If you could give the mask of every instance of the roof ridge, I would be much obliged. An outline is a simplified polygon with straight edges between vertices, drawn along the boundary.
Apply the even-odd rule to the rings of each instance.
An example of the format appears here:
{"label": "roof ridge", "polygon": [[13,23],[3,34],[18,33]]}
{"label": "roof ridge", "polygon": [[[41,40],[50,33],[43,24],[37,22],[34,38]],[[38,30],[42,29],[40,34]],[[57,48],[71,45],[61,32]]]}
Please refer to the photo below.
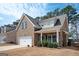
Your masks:
{"label": "roof ridge", "polygon": [[31,18],[34,19],[34,18],[25,13],[23,14],[26,15],[26,16]]}

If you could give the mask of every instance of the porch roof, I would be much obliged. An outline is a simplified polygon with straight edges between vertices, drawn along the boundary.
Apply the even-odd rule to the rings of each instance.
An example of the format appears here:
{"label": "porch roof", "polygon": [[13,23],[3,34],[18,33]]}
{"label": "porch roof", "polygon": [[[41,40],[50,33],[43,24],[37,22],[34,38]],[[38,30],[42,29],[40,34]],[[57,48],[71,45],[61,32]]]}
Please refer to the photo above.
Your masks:
{"label": "porch roof", "polygon": [[69,35],[69,32],[63,30],[64,33],[65,31],[65,34]]}
{"label": "porch roof", "polygon": [[60,31],[61,26],[54,26],[56,27],[48,28],[44,28],[38,31],[33,32],[35,33],[50,33],[58,31],[56,30]]}

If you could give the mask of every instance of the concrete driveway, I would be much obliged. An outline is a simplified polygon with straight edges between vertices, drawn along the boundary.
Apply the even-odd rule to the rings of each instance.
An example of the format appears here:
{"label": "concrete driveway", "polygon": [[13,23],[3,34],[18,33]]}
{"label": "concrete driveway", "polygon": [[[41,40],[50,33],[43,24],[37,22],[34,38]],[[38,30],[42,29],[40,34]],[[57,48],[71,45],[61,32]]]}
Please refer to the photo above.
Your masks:
{"label": "concrete driveway", "polygon": [[3,44],[1,45],[0,43],[0,51],[4,51],[13,49],[25,47],[27,46],[18,45],[12,44]]}

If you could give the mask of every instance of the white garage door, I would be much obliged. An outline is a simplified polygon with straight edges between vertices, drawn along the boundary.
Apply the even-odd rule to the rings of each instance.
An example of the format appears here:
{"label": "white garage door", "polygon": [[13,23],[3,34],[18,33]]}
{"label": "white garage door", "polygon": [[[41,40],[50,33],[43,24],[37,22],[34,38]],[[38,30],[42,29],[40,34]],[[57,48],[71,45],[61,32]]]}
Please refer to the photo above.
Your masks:
{"label": "white garage door", "polygon": [[32,46],[32,37],[30,36],[26,36],[24,37],[19,37],[18,41],[19,45],[20,45],[29,46],[27,45]]}

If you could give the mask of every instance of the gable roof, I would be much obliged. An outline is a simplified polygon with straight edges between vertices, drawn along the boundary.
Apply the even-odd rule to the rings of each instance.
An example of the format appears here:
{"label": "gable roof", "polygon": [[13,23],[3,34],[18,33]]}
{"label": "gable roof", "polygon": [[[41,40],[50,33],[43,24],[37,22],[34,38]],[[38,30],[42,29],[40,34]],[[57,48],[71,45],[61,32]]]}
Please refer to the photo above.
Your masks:
{"label": "gable roof", "polygon": [[67,15],[65,14],[62,15],[50,18],[43,20],[39,21],[39,25],[41,23],[47,22],[48,24],[49,21],[53,21],[54,25],[56,23],[57,19],[59,19],[61,24],[61,26],[63,26],[65,19],[66,17],[67,19]]}
{"label": "gable roof", "polygon": [[35,19],[28,15],[24,13],[22,14],[24,15],[22,15],[18,24],[16,28],[16,30],[19,28],[20,24],[22,21],[25,16],[31,23],[35,28],[41,28],[37,21]]}
{"label": "gable roof", "polygon": [[34,25],[36,28],[40,28],[40,25],[38,24],[38,20],[36,20],[30,16],[26,14],[24,15],[26,16],[30,19],[28,20],[32,20],[31,21]]}
{"label": "gable roof", "polygon": [[26,17],[32,24],[35,28],[41,28],[40,23],[48,22],[52,20],[55,21],[53,23],[55,24],[58,18],[60,20],[61,24],[60,26],[63,26],[65,19],[66,17],[67,19],[67,15],[66,14],[59,16],[53,17],[48,19],[37,21],[39,20],[36,20],[30,16],[24,13],[23,13],[22,17],[21,17],[18,25],[16,29],[18,29],[18,26],[19,28],[21,21],[22,23],[23,18]]}
{"label": "gable roof", "polygon": [[67,18],[67,17],[66,13],[65,15],[58,16],[50,18],[45,20],[41,20],[40,23],[42,23],[46,22],[47,23],[49,21],[53,20],[54,22],[53,21],[54,25],[57,21],[57,19],[59,19],[61,23],[61,25],[56,26],[48,28],[42,28],[41,30],[37,31],[34,32],[36,33],[40,33],[41,32],[45,33],[58,30],[60,31],[61,30],[63,25],[64,25],[65,20],[68,21],[66,18]]}

